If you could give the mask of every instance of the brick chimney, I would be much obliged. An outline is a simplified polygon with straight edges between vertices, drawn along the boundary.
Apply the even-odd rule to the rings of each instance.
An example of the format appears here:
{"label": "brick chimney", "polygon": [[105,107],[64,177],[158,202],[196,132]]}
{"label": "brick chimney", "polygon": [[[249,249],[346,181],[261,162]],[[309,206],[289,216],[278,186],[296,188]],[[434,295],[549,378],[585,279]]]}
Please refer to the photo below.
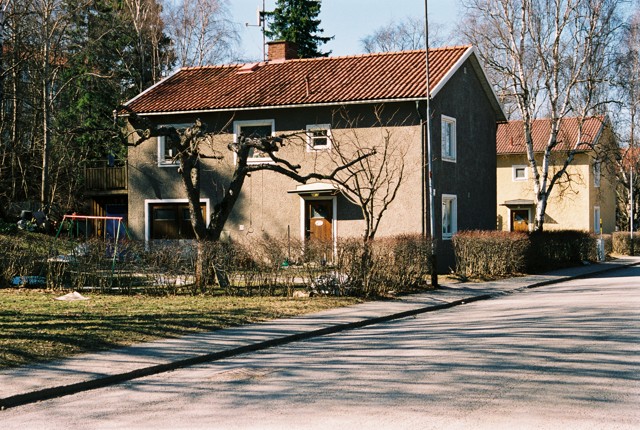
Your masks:
{"label": "brick chimney", "polygon": [[293,59],[298,59],[298,46],[296,43],[282,40],[275,40],[267,43],[268,47],[268,61],[272,62],[277,61],[281,61]]}

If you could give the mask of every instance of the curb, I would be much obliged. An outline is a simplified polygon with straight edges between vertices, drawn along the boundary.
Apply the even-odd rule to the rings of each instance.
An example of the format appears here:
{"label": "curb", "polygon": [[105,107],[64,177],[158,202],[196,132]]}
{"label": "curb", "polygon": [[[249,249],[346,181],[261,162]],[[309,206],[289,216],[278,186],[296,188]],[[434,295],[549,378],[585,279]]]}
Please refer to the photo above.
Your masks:
{"label": "curb", "polygon": [[574,275],[566,277],[562,279],[550,280],[542,281],[528,285],[521,289],[532,289],[570,280],[579,279],[583,279],[593,275],[599,275],[626,268],[634,267],[640,265],[640,261],[632,263],[626,264],[621,264],[617,266],[605,268],[593,272]]}
{"label": "curb", "polygon": [[[195,365],[213,362],[243,354],[264,350],[270,348],[325,335],[337,333],[391,321],[430,312],[447,309],[478,301],[489,300],[505,293],[493,293],[472,296],[441,304],[422,307],[400,312],[353,322],[334,325],[311,331],[293,334],[226,350],[174,361],[168,363],[146,367],[127,372],[76,383],[43,389],[7,397],[0,399],[0,410],[21,406],[32,403],[75,394],[166,372]],[[588,273],[541,281],[512,290],[509,294],[591,276],[640,265],[640,261]]]}

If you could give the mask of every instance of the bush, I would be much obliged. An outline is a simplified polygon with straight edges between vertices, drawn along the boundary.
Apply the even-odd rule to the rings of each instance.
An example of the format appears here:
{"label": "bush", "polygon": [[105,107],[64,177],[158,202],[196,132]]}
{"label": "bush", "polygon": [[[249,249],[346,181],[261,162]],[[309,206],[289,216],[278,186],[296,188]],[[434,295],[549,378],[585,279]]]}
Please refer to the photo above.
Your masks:
{"label": "bush", "polygon": [[14,278],[20,276],[24,277],[35,276],[41,276],[40,270],[41,264],[38,264],[44,257],[32,241],[10,237],[0,236],[0,247],[2,250],[0,257],[0,284],[3,286],[9,286]]}
{"label": "bush", "polygon": [[[379,239],[365,243],[360,239],[340,240],[336,246],[331,243],[273,238],[268,236],[245,238],[231,242],[154,241],[150,243],[132,241],[120,244],[114,263],[113,243],[98,239],[82,241],[59,238],[45,244],[38,236],[21,233],[17,236],[0,236],[0,245],[5,251],[0,257],[0,281],[7,287],[15,276],[40,276],[47,288],[57,290],[88,290],[123,294],[142,293],[158,295],[177,294],[291,295],[297,290],[306,290],[312,293],[366,296],[385,295],[391,291],[405,292],[427,287],[431,274],[429,259],[432,242],[418,235],[408,235]],[[196,286],[195,278],[199,258],[202,265],[202,288]]]}
{"label": "bush", "polygon": [[607,256],[612,254],[613,252],[613,235],[611,234],[603,234],[601,239],[604,239],[605,245],[605,255]]}
{"label": "bush", "polygon": [[[532,273],[580,264],[584,261],[597,261],[596,236],[582,231],[564,230],[527,233],[492,231],[466,231],[460,232],[453,237],[453,243],[456,260],[456,274],[462,278],[475,277],[487,279],[514,275],[525,272]],[[605,241],[605,252],[610,253],[612,248],[611,238],[603,237]]]}
{"label": "bush", "polygon": [[[631,238],[629,232],[615,232],[612,236],[612,252],[616,254],[623,255],[631,255]],[[636,256],[640,255],[640,234],[634,232],[633,237],[633,246],[634,250],[633,255]]]}
{"label": "bush", "polygon": [[580,264],[584,261],[592,261],[596,260],[596,237],[590,233],[585,231],[565,230],[553,231],[534,232],[529,235],[530,245],[527,257],[527,270],[530,272],[536,272],[543,271]]}
{"label": "bush", "polygon": [[453,244],[456,261],[456,274],[464,278],[472,277],[489,278],[502,277],[524,272],[527,252],[529,245],[529,239],[527,233],[495,231],[463,231],[453,236]]}
{"label": "bush", "polygon": [[[392,292],[408,292],[427,287],[431,273],[430,261],[431,243],[430,239],[417,235],[401,235],[392,237],[377,239],[365,243],[360,239],[345,239],[338,242],[335,260],[329,268],[331,276],[322,278],[324,289],[329,292],[369,297],[386,295]],[[331,287],[326,284],[330,283]]]}

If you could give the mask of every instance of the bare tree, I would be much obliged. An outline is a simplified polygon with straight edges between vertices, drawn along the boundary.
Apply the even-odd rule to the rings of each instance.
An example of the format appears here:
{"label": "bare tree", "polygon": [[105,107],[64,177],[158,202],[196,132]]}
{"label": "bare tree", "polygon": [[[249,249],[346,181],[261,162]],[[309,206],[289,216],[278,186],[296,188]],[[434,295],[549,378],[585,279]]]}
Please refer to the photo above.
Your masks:
{"label": "bare tree", "polygon": [[[383,118],[383,106],[378,105],[374,109],[375,124],[371,135],[362,135],[358,130],[361,117],[352,118],[346,109],[339,110],[339,122],[343,124],[344,134],[333,135],[331,141],[331,149],[334,156],[333,160],[337,165],[348,166],[340,172],[335,181],[345,191],[345,195],[361,208],[364,221],[363,240],[366,242],[374,239],[383,216],[396,197],[399,189],[405,178],[405,161],[409,145],[408,141],[402,140],[407,136],[400,136],[393,126],[401,126],[404,121],[397,121],[394,114]],[[349,161],[356,159],[358,154],[365,153],[374,149],[374,154],[355,163]]]}
{"label": "bare tree", "polygon": [[228,2],[224,0],[180,0],[175,2],[165,2],[163,15],[169,37],[172,39],[175,51],[178,66],[200,66],[208,64],[216,64],[231,59],[236,55],[236,51],[239,41],[239,36],[236,26],[228,17]]}
{"label": "bare tree", "polygon": [[[378,28],[371,34],[361,39],[361,43],[363,50],[367,53],[425,49],[426,44],[425,42],[424,19],[417,17],[408,17],[398,22],[392,21],[385,25]],[[436,23],[429,23],[429,42],[430,46],[439,46],[445,43],[446,39],[442,36],[443,26]]]}
{"label": "bare tree", "polygon": [[[240,135],[238,141],[230,143],[224,148],[217,147],[216,133],[207,131],[207,125],[197,119],[192,126],[178,129],[170,126],[155,126],[147,118],[141,117],[126,107],[122,107],[129,115],[129,122],[134,128],[132,145],[136,146],[152,137],[165,136],[176,151],[175,159],[179,162],[179,171],[187,195],[192,226],[197,243],[198,255],[196,267],[196,283],[201,284],[203,246],[205,241],[215,241],[219,240],[224,227],[239,197],[246,178],[253,172],[262,171],[271,171],[288,177],[300,183],[305,183],[311,179],[324,180],[333,180],[342,172],[361,162],[374,153],[363,150],[354,154],[354,158],[343,164],[336,166],[332,171],[323,173],[314,171],[303,174],[300,166],[278,156],[279,149],[303,133],[273,137],[256,137]],[[222,198],[214,206],[208,228],[200,209],[200,181],[201,159],[223,159],[225,150],[233,152],[236,157],[235,166]],[[270,157],[270,163],[249,164],[248,161],[253,151],[258,151]],[[218,274],[218,281],[224,286],[227,282],[225,277]]]}
{"label": "bare tree", "polygon": [[38,57],[40,63],[39,78],[41,102],[42,138],[41,194],[40,201],[42,207],[45,211],[51,204],[50,154],[52,143],[52,124],[55,98],[62,88],[53,86],[58,80],[58,76],[66,60],[63,56],[63,49],[66,44],[66,38],[68,37],[67,28],[70,22],[68,13],[62,0],[35,0],[34,16],[38,25],[40,38],[38,45],[40,49]]}
{"label": "bare tree", "polygon": [[[490,69],[502,96],[511,98],[515,114],[522,119],[528,160],[534,183],[536,210],[534,225],[535,230],[543,230],[546,209],[549,197],[555,185],[565,174],[582,142],[582,124],[585,118],[603,112],[608,101],[606,97],[607,72],[611,64],[612,52],[619,28],[618,16],[621,0],[466,0],[467,17],[459,29],[471,42],[480,48],[480,55],[486,66]],[[560,168],[555,173],[550,172],[551,154],[560,142],[558,136],[563,119],[569,116],[579,118],[579,132]],[[537,158],[533,148],[532,123],[537,118],[548,118],[551,128],[541,159]]]}
{"label": "bare tree", "polygon": [[638,109],[640,102],[640,11],[636,11],[628,20],[625,26],[613,75],[616,91],[620,102],[617,106],[617,112],[619,140],[625,146],[618,160],[616,176],[618,180],[618,187],[616,188],[618,213],[617,220],[617,227],[629,230],[633,226],[632,230],[636,230],[640,217],[640,177],[636,132],[637,134]]}
{"label": "bare tree", "polygon": [[161,17],[161,5],[155,0],[122,0],[123,8],[129,16],[131,24],[134,28],[137,40],[134,46],[133,60],[138,64],[131,64],[131,75],[137,77],[136,88],[141,92],[161,79],[163,71],[168,70],[173,60],[170,53],[167,49],[168,41],[164,32],[164,23]]}

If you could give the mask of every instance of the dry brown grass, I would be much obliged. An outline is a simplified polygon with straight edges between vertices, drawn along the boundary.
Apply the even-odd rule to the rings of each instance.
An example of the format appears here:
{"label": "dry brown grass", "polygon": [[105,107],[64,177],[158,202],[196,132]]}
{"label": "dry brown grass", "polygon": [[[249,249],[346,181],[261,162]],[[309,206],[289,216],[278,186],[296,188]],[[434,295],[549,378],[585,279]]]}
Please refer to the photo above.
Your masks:
{"label": "dry brown grass", "polygon": [[0,368],[10,367],[61,358],[84,352],[103,350],[159,338],[176,337],[190,333],[207,331],[277,318],[294,316],[357,303],[362,300],[346,297],[316,297],[310,298],[199,296],[180,295],[163,297],[140,295],[127,296],[83,293],[90,300],[73,302],[52,300],[62,293],[38,290],[20,289],[0,289]]}

